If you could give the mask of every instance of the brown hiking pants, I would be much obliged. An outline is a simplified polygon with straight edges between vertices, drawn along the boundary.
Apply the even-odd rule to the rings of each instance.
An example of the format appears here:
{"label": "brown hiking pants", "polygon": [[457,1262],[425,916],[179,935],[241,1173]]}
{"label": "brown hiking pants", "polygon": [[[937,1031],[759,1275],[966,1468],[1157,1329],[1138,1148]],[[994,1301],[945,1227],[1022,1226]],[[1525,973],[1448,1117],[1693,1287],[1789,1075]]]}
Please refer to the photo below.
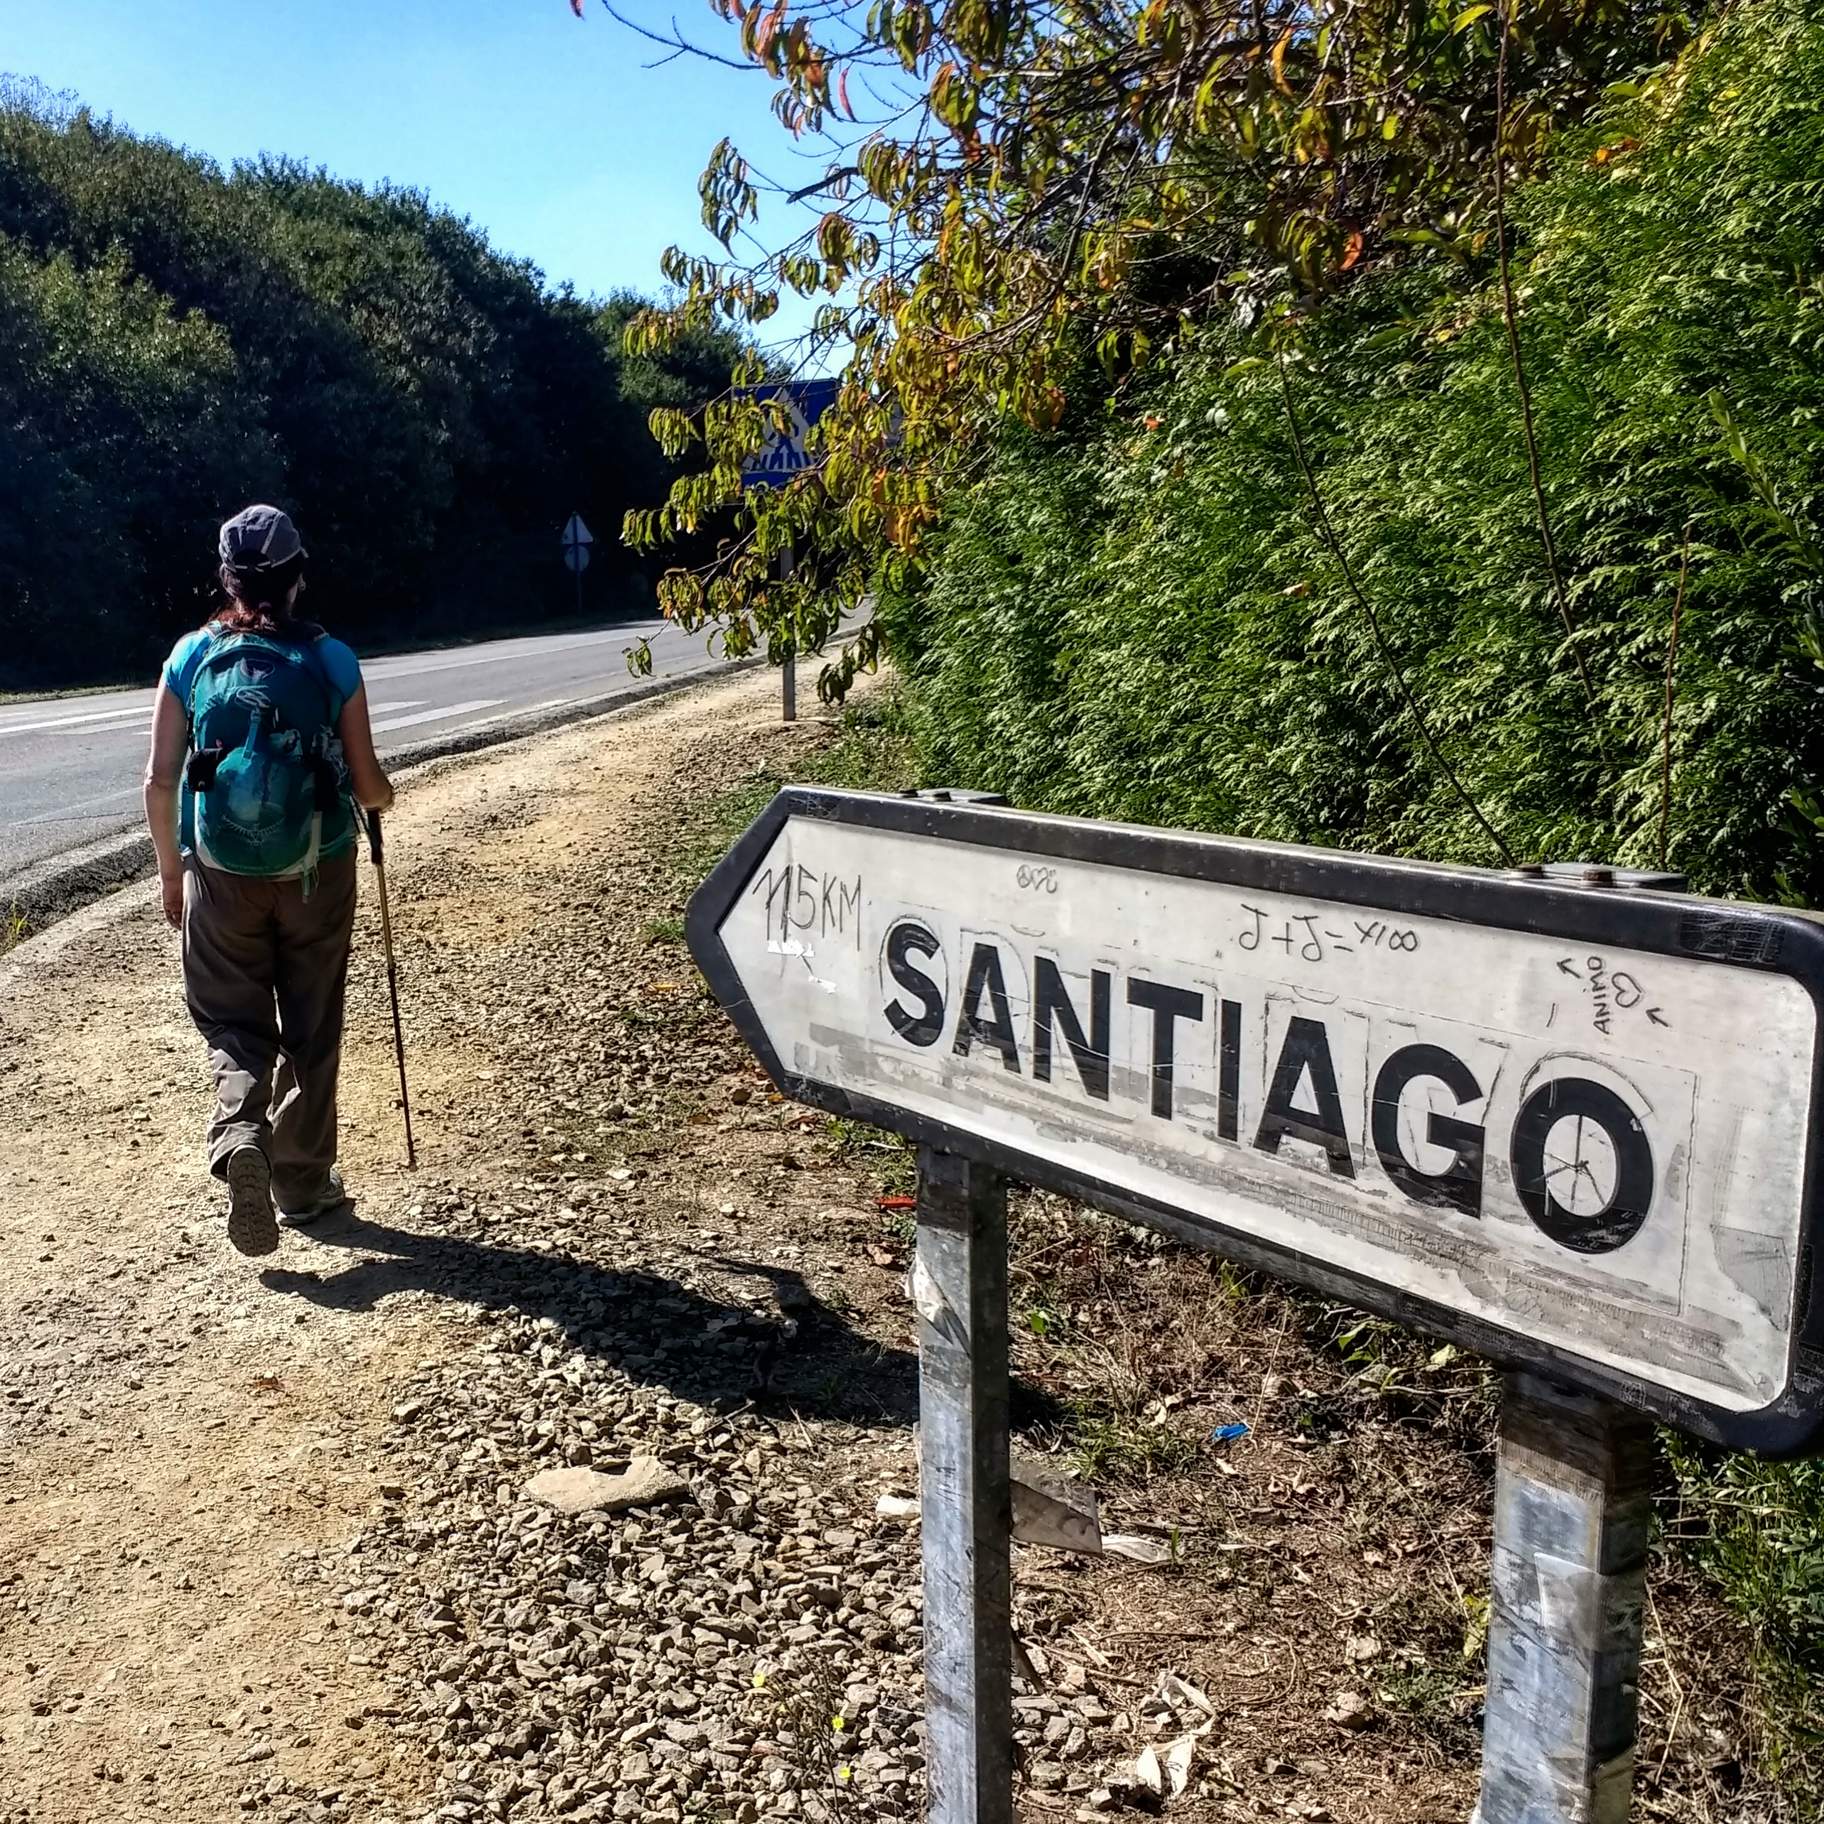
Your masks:
{"label": "brown hiking pants", "polygon": [[352,851],[323,862],[308,900],[297,879],[259,879],[228,874],[187,858],[182,935],[183,972],[188,1010],[210,1049],[216,1104],[207,1135],[211,1170],[224,1177],[228,1156],[240,1146],[257,1145],[269,1160],[274,1198],[280,1209],[303,1209],[324,1193],[337,1155],[337,1092],[347,974],[356,896],[356,858]]}

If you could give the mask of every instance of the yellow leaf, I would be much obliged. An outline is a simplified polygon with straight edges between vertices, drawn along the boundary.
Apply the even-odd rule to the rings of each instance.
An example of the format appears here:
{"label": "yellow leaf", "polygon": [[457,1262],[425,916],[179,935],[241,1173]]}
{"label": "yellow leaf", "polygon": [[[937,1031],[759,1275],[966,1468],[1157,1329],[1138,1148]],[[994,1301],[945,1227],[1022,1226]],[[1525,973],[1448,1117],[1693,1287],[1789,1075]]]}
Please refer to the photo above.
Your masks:
{"label": "yellow leaf", "polygon": [[1290,95],[1291,91],[1285,78],[1284,69],[1285,57],[1293,36],[1293,27],[1288,25],[1274,46],[1270,60],[1274,82],[1284,92]]}

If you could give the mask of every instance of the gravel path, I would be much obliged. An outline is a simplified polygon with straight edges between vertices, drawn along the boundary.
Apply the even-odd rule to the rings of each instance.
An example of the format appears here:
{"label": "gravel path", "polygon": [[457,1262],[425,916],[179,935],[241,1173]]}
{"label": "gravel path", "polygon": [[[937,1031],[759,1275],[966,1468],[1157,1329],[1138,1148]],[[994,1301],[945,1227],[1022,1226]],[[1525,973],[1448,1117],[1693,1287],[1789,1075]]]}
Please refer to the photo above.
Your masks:
{"label": "gravel path", "polygon": [[[827,725],[778,726],[771,675],[754,675],[412,776],[388,829],[421,1166],[403,1171],[377,919],[363,902],[351,999],[343,1159],[358,1205],[254,1264],[231,1253],[200,1157],[205,1062],[178,993],[175,945],[143,888],[87,909],[0,962],[0,1821],[614,1820],[915,1819],[923,1803],[917,1527],[876,1504],[916,1493],[915,1376],[904,1215],[882,1212],[879,1153],[776,1097],[707,999],[678,940],[678,820],[764,761],[783,773],[831,741]],[[1107,1525],[1172,1537],[1178,1560],[1157,1567],[1018,1549],[1015,1623],[1030,1658],[1016,1698],[1024,1824],[1128,1813],[1135,1754],[1195,1737],[1178,1824],[1277,1817],[1346,1824],[1460,1824],[1474,1796],[1474,1625],[1486,1564],[1486,1460],[1460,1441],[1477,1424],[1473,1379],[1368,1397],[1360,1370],[1310,1339],[1311,1313],[1238,1292],[1212,1261],[1094,1231],[1050,1200],[1021,1200],[1016,1415],[1037,1442],[1058,1439],[1065,1411],[1128,1414],[1107,1436],[1168,1466],[1104,1511]],[[1651,1667],[1650,1713],[1683,1728],[1652,1818],[1742,1817],[1707,1771],[1736,1753],[1719,1665],[1693,1675],[1693,1655],[1731,1637],[1712,1611],[1686,1606]],[[1201,1441],[1241,1412],[1253,1434],[1215,1451]]]}
{"label": "gravel path", "polygon": [[[911,1487],[910,1356],[859,1338],[810,1286],[818,1272],[793,1242],[755,1243],[749,1206],[776,1204],[782,1116],[690,986],[675,945],[661,962],[625,894],[651,889],[624,864],[659,854],[680,744],[714,716],[770,726],[768,680],[751,679],[486,757],[428,768],[403,792],[388,855],[405,973],[420,1170],[401,1171],[372,907],[364,905],[354,986],[343,1149],[358,1207],[285,1246],[265,1271],[228,1251],[197,1152],[205,1073],[177,991],[174,942],[139,894],[93,907],[0,963],[0,1085],[9,1118],[0,1174],[0,1304],[10,1342],[0,1363],[0,1819],[630,1817],[817,1815],[863,1790],[880,1816],[905,1815],[919,1766],[916,1534],[872,1513],[879,1487]],[[626,1515],[563,1515],[522,1490],[549,1465],[614,1467],[642,1454],[677,1472],[676,1497]],[[680,1154],[665,1141],[680,1090],[726,1075],[725,1113]],[[875,1382],[873,1427],[828,1416],[835,1383],[847,1402]],[[840,1701],[843,1732],[797,1717]],[[855,1197],[854,1187],[821,1174],[817,1195]]]}

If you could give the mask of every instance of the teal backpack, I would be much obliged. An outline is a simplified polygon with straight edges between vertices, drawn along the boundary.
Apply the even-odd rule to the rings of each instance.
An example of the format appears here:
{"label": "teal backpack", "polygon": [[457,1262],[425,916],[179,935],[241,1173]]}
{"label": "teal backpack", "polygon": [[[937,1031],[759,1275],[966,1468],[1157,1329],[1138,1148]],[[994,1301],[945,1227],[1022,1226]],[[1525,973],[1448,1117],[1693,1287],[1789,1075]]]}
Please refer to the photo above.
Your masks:
{"label": "teal backpack", "polygon": [[254,632],[217,633],[193,675],[188,705],[190,754],[186,778],[191,789],[189,843],[200,860],[220,871],[254,877],[302,876],[307,895],[314,883],[326,822],[342,819],[343,776],[336,727],[340,707],[311,640],[300,641]]}

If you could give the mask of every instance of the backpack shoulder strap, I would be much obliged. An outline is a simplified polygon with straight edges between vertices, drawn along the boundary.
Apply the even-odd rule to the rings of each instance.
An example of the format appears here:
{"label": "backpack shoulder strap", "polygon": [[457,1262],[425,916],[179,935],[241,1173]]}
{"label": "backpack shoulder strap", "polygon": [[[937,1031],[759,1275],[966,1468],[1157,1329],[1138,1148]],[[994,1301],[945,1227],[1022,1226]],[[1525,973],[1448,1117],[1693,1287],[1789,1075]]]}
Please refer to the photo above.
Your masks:
{"label": "backpack shoulder strap", "polygon": [[325,727],[331,735],[335,733],[338,714],[335,698],[336,692],[319,647],[330,637],[322,627],[315,627],[301,649],[308,654],[308,662],[323,694],[325,710]]}
{"label": "backpack shoulder strap", "polygon": [[197,692],[210,661],[225,641],[233,636],[216,622],[211,621],[204,628],[207,639],[197,652],[191,667],[184,707],[191,746],[195,746],[195,721]]}
{"label": "backpack shoulder strap", "polygon": [[189,693],[193,696],[197,677],[203,665],[225,636],[225,631],[216,621],[207,622],[199,631],[202,637],[192,651],[190,662]]}

